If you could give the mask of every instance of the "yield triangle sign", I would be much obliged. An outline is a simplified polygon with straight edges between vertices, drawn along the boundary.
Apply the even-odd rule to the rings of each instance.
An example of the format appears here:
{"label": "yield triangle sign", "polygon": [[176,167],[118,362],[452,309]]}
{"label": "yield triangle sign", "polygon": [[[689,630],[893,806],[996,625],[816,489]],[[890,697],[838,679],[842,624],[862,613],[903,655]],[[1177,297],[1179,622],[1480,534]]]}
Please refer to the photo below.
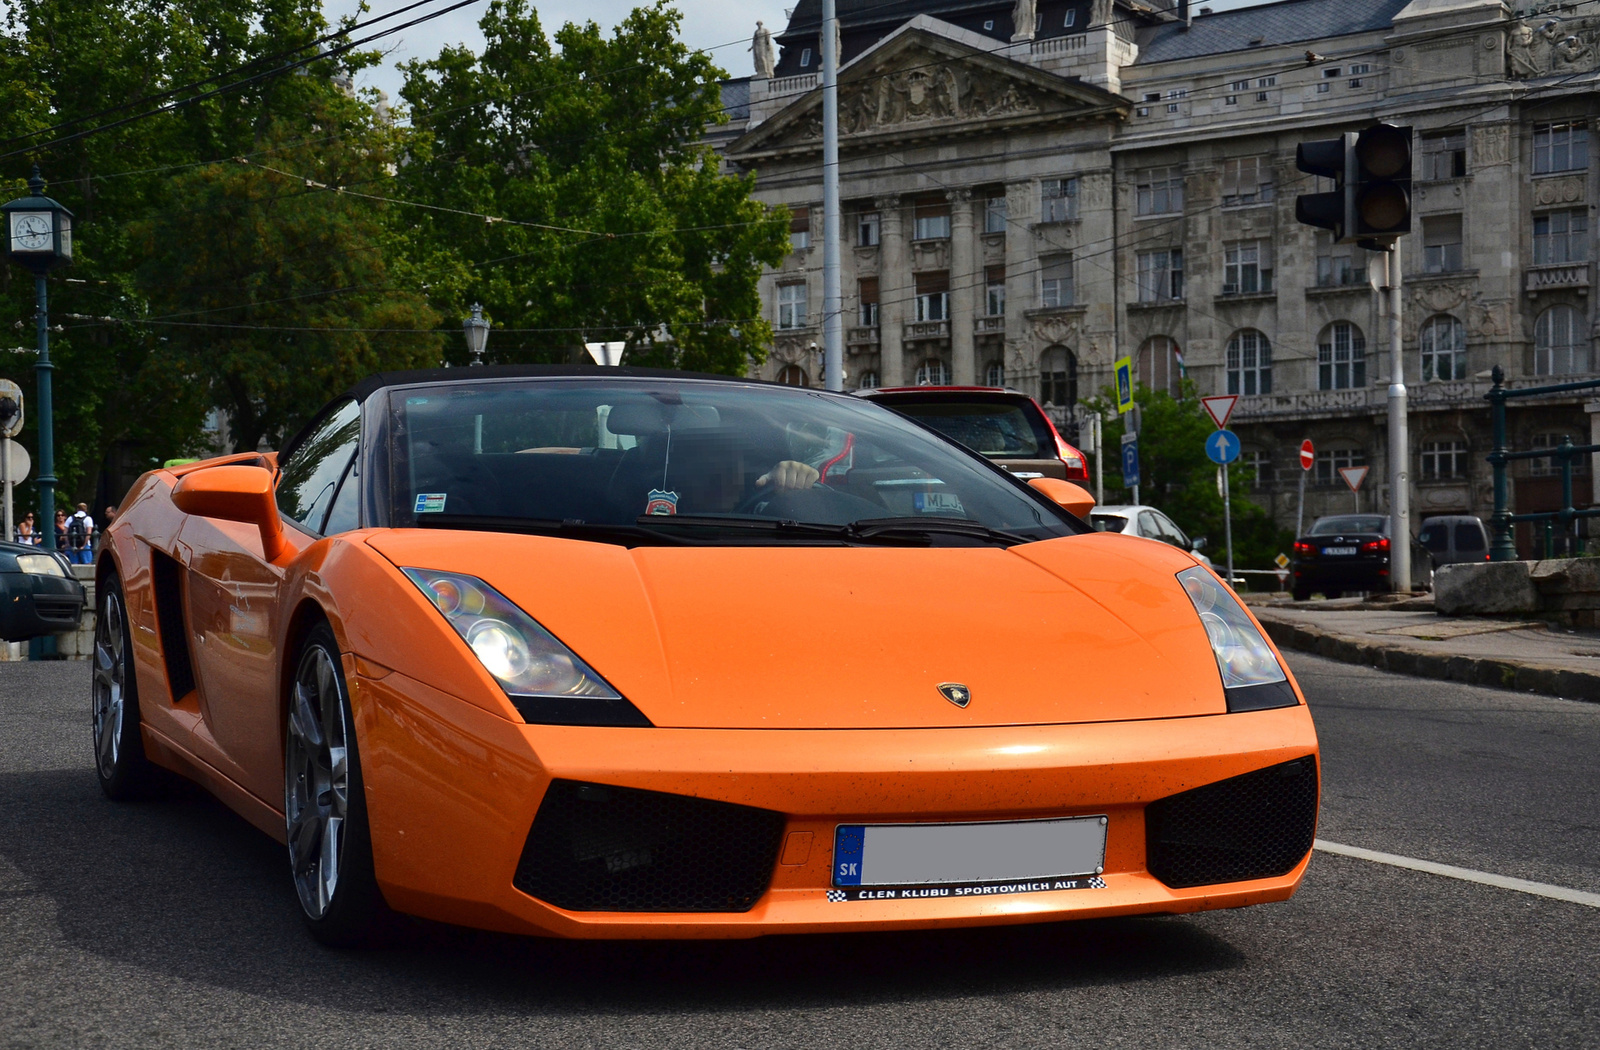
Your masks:
{"label": "yield triangle sign", "polygon": [[1239,398],[1239,395],[1220,395],[1201,399],[1202,406],[1215,423],[1217,429],[1226,429],[1229,418]]}
{"label": "yield triangle sign", "polygon": [[1369,467],[1365,466],[1340,468],[1338,472],[1353,493],[1357,493],[1369,471]]}

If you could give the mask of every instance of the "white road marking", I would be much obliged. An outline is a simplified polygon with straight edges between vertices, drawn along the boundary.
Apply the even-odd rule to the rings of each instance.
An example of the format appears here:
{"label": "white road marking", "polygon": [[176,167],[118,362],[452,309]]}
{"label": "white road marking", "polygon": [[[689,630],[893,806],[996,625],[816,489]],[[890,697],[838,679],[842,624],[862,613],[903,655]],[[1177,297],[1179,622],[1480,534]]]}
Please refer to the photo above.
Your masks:
{"label": "white road marking", "polygon": [[1600,909],[1600,894],[1443,864],[1316,839],[1315,848],[1324,852],[1428,873],[1569,902]]}

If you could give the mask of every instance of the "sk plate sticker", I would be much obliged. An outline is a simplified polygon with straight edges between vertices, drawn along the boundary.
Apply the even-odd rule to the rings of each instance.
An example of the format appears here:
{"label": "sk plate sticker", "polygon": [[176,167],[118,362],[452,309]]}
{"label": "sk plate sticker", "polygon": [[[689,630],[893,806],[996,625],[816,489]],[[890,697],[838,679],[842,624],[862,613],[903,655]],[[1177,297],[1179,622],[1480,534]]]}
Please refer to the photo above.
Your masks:
{"label": "sk plate sticker", "polygon": [[678,492],[654,489],[649,491],[644,515],[676,515],[679,496]]}
{"label": "sk plate sticker", "polygon": [[417,514],[428,513],[442,513],[445,507],[447,493],[417,493],[414,511]]}

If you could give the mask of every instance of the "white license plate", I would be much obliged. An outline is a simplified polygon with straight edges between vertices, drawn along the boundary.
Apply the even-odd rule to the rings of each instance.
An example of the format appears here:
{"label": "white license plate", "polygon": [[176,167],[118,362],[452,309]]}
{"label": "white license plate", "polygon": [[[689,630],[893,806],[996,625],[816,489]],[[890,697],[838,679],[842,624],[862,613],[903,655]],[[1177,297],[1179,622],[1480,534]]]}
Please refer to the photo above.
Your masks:
{"label": "white license plate", "polygon": [[841,825],[836,828],[833,883],[838,887],[964,885],[1099,874],[1103,870],[1107,821],[1103,816],[1031,821],[952,824]]}
{"label": "white license plate", "polygon": [[1356,555],[1359,549],[1355,547],[1325,547],[1323,550],[1324,555],[1332,556],[1345,555]]}

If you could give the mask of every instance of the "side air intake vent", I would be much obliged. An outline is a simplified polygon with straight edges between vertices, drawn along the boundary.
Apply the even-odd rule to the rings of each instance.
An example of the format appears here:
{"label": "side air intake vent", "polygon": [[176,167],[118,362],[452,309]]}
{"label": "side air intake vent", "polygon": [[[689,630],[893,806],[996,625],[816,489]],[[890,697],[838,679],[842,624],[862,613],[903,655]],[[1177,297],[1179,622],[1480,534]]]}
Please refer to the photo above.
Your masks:
{"label": "side air intake vent", "polygon": [[782,813],[704,799],[558,779],[551,783],[535,819],[513,882],[519,890],[561,908],[577,911],[654,912],[746,912],[767,891],[786,819]]}
{"label": "side air intake vent", "polygon": [[195,679],[184,619],[183,604],[182,566],[173,558],[159,551],[151,551],[151,570],[160,641],[172,699],[177,702],[195,689]]}
{"label": "side air intake vent", "polygon": [[1318,806],[1318,779],[1315,758],[1308,756],[1166,797],[1146,806],[1147,866],[1150,873],[1172,889],[1282,876],[1292,870],[1313,846]]}

